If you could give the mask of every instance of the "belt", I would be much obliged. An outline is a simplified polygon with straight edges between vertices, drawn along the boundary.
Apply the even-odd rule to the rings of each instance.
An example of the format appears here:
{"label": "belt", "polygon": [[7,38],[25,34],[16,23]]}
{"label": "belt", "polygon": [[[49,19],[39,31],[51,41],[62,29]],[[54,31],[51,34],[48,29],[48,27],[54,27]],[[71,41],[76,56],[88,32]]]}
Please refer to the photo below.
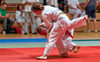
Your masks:
{"label": "belt", "polygon": [[[72,38],[74,38],[74,36],[72,36],[70,32],[66,31],[67,34]],[[50,34],[49,33],[51,32],[48,32],[47,37],[48,38]]]}
{"label": "belt", "polygon": [[66,31],[67,34],[72,38],[74,38],[74,35],[73,37],[69,31]]}

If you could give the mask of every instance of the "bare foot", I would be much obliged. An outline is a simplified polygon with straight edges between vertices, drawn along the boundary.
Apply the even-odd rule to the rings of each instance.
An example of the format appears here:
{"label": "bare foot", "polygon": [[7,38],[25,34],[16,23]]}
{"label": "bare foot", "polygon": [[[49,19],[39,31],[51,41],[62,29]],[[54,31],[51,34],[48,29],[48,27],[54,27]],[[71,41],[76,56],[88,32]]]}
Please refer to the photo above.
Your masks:
{"label": "bare foot", "polygon": [[46,60],[47,58],[47,56],[38,56],[40,57],[36,57],[36,59],[41,60]]}
{"label": "bare foot", "polygon": [[60,55],[62,56],[60,57],[68,57],[68,53],[64,53]]}
{"label": "bare foot", "polygon": [[80,46],[74,46],[73,53],[78,53],[78,52],[80,48]]}

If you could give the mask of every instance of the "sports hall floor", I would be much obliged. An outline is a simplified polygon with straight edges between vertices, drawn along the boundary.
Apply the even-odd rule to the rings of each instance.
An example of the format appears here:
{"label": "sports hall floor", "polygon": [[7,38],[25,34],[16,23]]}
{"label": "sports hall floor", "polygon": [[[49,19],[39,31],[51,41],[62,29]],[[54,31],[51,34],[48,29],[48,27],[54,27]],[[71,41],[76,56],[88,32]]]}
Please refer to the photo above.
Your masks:
{"label": "sports hall floor", "polygon": [[100,32],[96,33],[92,32],[91,33],[79,32],[75,32],[73,42],[77,43],[76,44],[81,46],[81,47],[78,53],[77,54],[73,53],[74,52],[69,53],[69,57],[65,58],[60,57],[58,52],[55,46],[52,52],[48,58],[47,60],[37,60],[35,57],[42,55],[43,51],[45,46],[46,40],[44,37],[37,34],[37,35],[30,34],[26,35],[18,34],[5,34],[7,35],[0,34],[0,62],[100,62]]}

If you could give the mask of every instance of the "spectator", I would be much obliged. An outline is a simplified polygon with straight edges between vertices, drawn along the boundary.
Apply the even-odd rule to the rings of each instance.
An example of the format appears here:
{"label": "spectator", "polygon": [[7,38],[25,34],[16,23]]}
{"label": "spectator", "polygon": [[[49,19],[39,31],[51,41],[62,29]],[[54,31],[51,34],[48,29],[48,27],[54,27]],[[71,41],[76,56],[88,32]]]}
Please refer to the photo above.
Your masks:
{"label": "spectator", "polygon": [[24,23],[25,23],[23,10],[24,9],[22,5],[18,5],[17,8],[17,10],[15,14],[16,21],[22,32],[23,35],[24,32]]}
{"label": "spectator", "polygon": [[76,18],[80,16],[85,15],[85,12],[81,7],[78,0],[68,0],[69,13],[73,14],[73,18]]}
{"label": "spectator", "polygon": [[3,22],[3,34],[7,33],[6,32],[7,20],[9,18],[9,14],[7,14],[6,10],[7,4],[6,3],[2,3],[0,9],[0,22]]}
{"label": "spectator", "polygon": [[58,8],[58,0],[47,0],[47,5],[50,5]]}
{"label": "spectator", "polygon": [[28,32],[28,26],[29,22],[31,25],[31,30],[32,34],[36,34],[35,30],[36,28],[36,21],[40,21],[40,19],[36,17],[35,19],[35,15],[36,16],[31,9],[33,4],[35,3],[39,3],[39,0],[22,0],[23,4],[25,9],[24,8],[25,18],[25,34],[29,33]]}
{"label": "spectator", "polygon": [[97,32],[99,32],[97,30],[96,17],[96,6],[98,6],[99,1],[97,0],[87,0],[84,7],[86,10],[86,14],[87,14],[89,18],[87,24],[87,28],[86,32],[90,32],[90,20],[93,20],[94,24],[94,31]]}
{"label": "spectator", "polygon": [[58,0],[58,6],[60,10],[64,11],[64,0]]}

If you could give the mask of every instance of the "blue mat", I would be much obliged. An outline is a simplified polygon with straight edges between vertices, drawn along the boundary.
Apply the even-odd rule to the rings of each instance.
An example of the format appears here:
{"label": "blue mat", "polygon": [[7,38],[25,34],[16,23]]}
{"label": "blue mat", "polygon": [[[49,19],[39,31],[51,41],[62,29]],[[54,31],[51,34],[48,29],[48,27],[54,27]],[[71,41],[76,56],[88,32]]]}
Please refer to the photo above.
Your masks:
{"label": "blue mat", "polygon": [[[48,40],[45,38],[30,38],[26,39],[0,39],[0,43],[14,43],[19,42],[17,43],[22,42],[46,42]],[[100,39],[84,39],[86,40],[82,39],[84,40],[72,40],[75,41],[100,41]]]}
{"label": "blue mat", "polygon": [[14,43],[19,42],[17,43],[22,42],[46,42],[48,40],[44,38],[36,38],[34,39],[0,39],[0,43]]}

